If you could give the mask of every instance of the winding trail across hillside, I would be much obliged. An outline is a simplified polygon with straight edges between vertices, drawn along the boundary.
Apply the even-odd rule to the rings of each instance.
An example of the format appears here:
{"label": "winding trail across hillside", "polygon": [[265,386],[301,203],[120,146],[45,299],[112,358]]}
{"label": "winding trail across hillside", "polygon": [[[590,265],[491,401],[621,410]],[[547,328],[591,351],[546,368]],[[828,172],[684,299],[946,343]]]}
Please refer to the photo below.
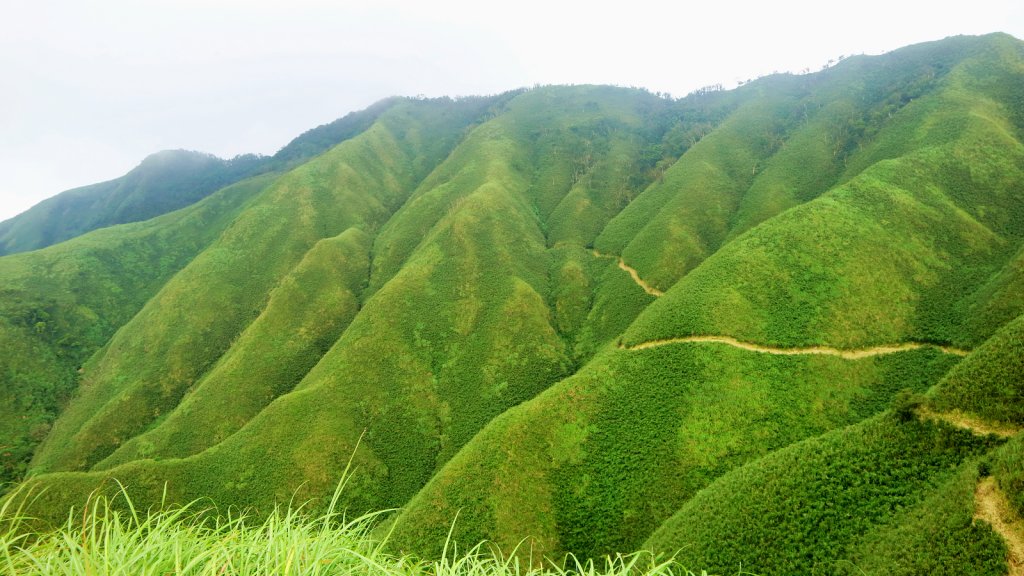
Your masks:
{"label": "winding trail across hillside", "polygon": [[[638,350],[679,343],[707,342],[724,344],[754,352],[782,355],[806,355],[815,354],[836,356],[847,359],[859,359],[874,356],[901,352],[929,347],[938,349],[944,353],[959,356],[966,356],[969,351],[952,347],[920,342],[912,342],[855,349],[841,349],[824,346],[817,346],[797,348],[781,348],[740,341],[728,336],[709,336],[690,336],[649,341],[631,346],[618,345],[621,349]],[[647,293],[656,297],[662,296],[664,292],[646,283],[635,269],[626,264],[621,256],[602,253],[595,249],[591,251],[595,257],[616,260],[619,268],[629,274],[634,282]]]}
{"label": "winding trail across hillside", "polygon": [[620,349],[631,350],[639,350],[681,343],[719,343],[754,352],[781,355],[828,355],[840,357],[846,359],[860,359],[868,357],[895,353],[924,348],[936,348],[944,353],[959,356],[966,356],[970,351],[928,343],[913,342],[854,349],[841,349],[823,346],[788,348],[775,347],[740,341],[728,336],[706,336],[689,336],[648,341],[630,346],[619,344]]}
{"label": "winding trail across hillside", "polygon": [[923,406],[916,410],[918,417],[927,420],[943,421],[955,427],[970,431],[975,434],[983,436],[991,434],[1004,438],[1009,438],[1024,431],[1020,428],[1008,425],[984,421],[974,416],[958,411],[937,413]]}
{"label": "winding trail across hillside", "polygon": [[1024,576],[1024,521],[1020,518],[998,486],[994,477],[989,476],[983,479],[977,486],[975,493],[975,511],[974,518],[990,524],[995,532],[999,534],[1005,541],[1008,551],[1009,576]]}
{"label": "winding trail across hillside", "polygon": [[596,250],[592,250],[593,255],[600,258],[616,259],[618,267],[629,274],[635,283],[639,286],[646,292],[651,295],[657,297],[661,296],[665,293],[647,284],[641,277],[636,270],[625,263],[621,257],[614,255],[602,253]]}

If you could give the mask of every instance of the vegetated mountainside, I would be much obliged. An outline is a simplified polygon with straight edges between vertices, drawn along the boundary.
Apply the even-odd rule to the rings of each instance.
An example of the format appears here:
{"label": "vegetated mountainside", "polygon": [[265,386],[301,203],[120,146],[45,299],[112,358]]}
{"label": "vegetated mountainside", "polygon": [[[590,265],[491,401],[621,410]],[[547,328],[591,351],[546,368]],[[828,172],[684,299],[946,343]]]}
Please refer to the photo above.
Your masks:
{"label": "vegetated mountainside", "polygon": [[[1002,514],[1019,518],[1024,514],[1024,469],[1021,465],[1021,422],[1015,418],[1010,442],[969,427],[972,421],[1000,423],[1008,390],[1017,389],[1017,405],[1022,384],[1019,373],[1021,316],[1005,326],[943,377],[929,396],[910,403],[897,402],[894,411],[845,429],[799,443],[726,474],[693,497],[654,533],[644,547],[659,551],[678,552],[683,565],[698,565],[721,571],[736,565],[756,566],[768,573],[933,574],[1006,574],[1006,549],[1014,544],[1013,535],[996,534],[989,522],[975,522],[982,508],[980,488],[991,474],[1011,504]],[[979,381],[977,397],[968,404],[954,405],[949,400],[964,384],[965,377]],[[923,402],[924,413],[932,416],[921,419],[914,406]]]}
{"label": "vegetated mountainside", "polygon": [[[1020,128],[1008,111],[1015,103],[978,87],[1021,82],[1020,44],[988,43],[931,79],[927,88],[864,129],[866,136],[835,156],[837,177],[802,202],[746,230],[733,230],[748,195],[766,189],[759,179],[805,178],[796,143],[815,134],[826,121],[812,116],[795,124],[759,173],[751,161],[731,188],[742,200],[663,201],[671,208],[633,219],[653,185],[606,227],[597,245],[622,221],[634,222],[651,268],[629,255],[635,244],[619,244],[629,263],[666,293],[644,309],[612,347],[543,394],[495,419],[408,504],[396,523],[395,544],[434,554],[458,511],[454,536],[466,542],[489,538],[510,549],[525,534],[535,535],[534,552],[593,554],[636,547],[665,520],[718,477],[796,441],[842,427],[885,408],[889,396],[902,387],[925,391],[958,357],[933,348],[840,361],[819,355],[776,356],[711,342],[671,342],[692,335],[716,335],[784,350],[822,345],[846,350],[917,341],[973,347],[1022,310],[1022,295],[990,290],[993,299],[975,297],[1001,275],[1009,275],[1023,235],[1024,150],[1017,138]],[[853,102],[861,102],[868,62],[890,71],[900,64],[912,70],[917,56],[933,66],[957,44],[941,42],[826,72]],[[669,170],[700,170],[721,179],[735,153],[714,165],[696,154],[743,116],[740,108]],[[688,257],[701,262],[658,283],[657,277]],[[693,240],[662,243],[646,238],[661,229]],[[1003,316],[983,327],[971,320],[998,308]],[[711,186],[675,188],[683,198],[705,192]],[[686,227],[688,217],[703,227]],[[659,258],[659,245],[671,255]],[[706,245],[715,252],[702,259]]]}
{"label": "vegetated mountainside", "polygon": [[69,190],[41,202],[19,215],[0,223],[0,255],[33,250],[61,242],[95,229],[117,224],[146,220],[194,203],[221,188],[258,172],[264,162],[259,156],[246,155],[227,161],[205,153],[180,150],[168,150],[151,155],[125,176],[106,182]]}
{"label": "vegetated mountainside", "polygon": [[[462,547],[487,538],[508,551],[527,537],[534,557],[591,556],[646,547],[683,555],[688,565],[725,570],[756,566],[764,573],[833,572],[841,559],[884,572],[904,566],[886,543],[891,536],[922,547],[935,537],[948,538],[963,554],[934,555],[905,569],[1005,568],[1003,535],[971,520],[978,475],[993,474],[1012,502],[1019,502],[1015,444],[946,424],[966,418],[1020,424],[992,407],[1016,393],[1018,319],[1024,311],[1024,144],[1024,46],[1006,35],[952,38],[875,57],[855,57],[814,75],[768,77],[728,92],[700,93],[674,102],[637,90],[589,86],[536,88],[488,98],[391,101],[364,130],[273,180],[241,205],[199,250],[140,300],[62,388],[76,392],[32,457],[32,486],[45,486],[32,511],[57,520],[111,477],[125,483],[137,501],[210,499],[217,504],[267,509],[275,502],[328,496],[350,457],[357,469],[341,498],[355,511],[400,507],[390,545],[429,556],[440,554],[449,534]],[[84,257],[70,252],[51,265],[41,260],[69,243],[20,257],[31,281],[43,284]],[[117,227],[77,239],[120,238],[132,228]],[[969,402],[960,400],[978,377],[987,391]],[[143,225],[170,230],[161,218]]]}
{"label": "vegetated mountainside", "polygon": [[118,224],[141,221],[185,207],[228,185],[259,174],[283,171],[299,164],[358,134],[369,127],[377,117],[395,103],[398,99],[386,99],[370,107],[308,131],[297,137],[271,157],[246,154],[227,160],[205,153],[182,150],[168,150],[151,155],[125,176],[106,182],[69,190],[41,202],[23,213],[0,223],[0,255],[28,251],[58,243],[96,229]]}
{"label": "vegetated mountainside", "polygon": [[55,417],[75,390],[81,366],[150,300],[168,280],[214,240],[253,197],[274,178],[268,174],[232,185],[190,207],[152,220],[98,231],[40,251],[0,257],[0,344],[0,435],[0,484],[20,479],[36,446],[47,434]]}
{"label": "vegetated mountainside", "polygon": [[932,404],[935,410],[943,412],[958,410],[990,422],[1024,428],[1024,315],[1008,323],[974,352],[970,358],[961,363],[947,375]]}

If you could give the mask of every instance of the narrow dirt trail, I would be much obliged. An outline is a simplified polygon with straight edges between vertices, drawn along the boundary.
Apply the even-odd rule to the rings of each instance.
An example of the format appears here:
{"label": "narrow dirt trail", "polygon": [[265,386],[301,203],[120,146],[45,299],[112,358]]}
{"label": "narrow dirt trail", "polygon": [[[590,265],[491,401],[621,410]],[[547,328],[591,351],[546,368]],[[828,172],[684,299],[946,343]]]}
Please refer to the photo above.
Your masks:
{"label": "narrow dirt trail", "polygon": [[662,296],[665,293],[647,284],[641,277],[636,270],[625,263],[621,257],[613,255],[600,253],[596,250],[592,250],[593,255],[600,258],[616,259],[618,267],[622,270],[627,272],[631,277],[633,281],[647,293],[656,297]]}
{"label": "narrow dirt trail", "polygon": [[1009,425],[987,422],[969,414],[963,413],[958,410],[939,413],[922,406],[916,410],[918,417],[925,420],[942,421],[981,436],[992,434],[1004,438],[1009,438],[1018,434],[1024,430]]}
{"label": "narrow dirt trail", "polygon": [[988,523],[1005,541],[1008,551],[1009,576],[1024,576],[1024,522],[1012,507],[1006,497],[999,488],[994,477],[989,476],[982,480],[977,486],[975,493],[975,511],[974,518]]}
{"label": "narrow dirt trail", "polygon": [[827,355],[840,357],[846,359],[858,359],[931,347],[938,349],[944,353],[959,356],[966,356],[970,351],[927,343],[912,342],[855,349],[841,349],[823,346],[788,348],[775,347],[740,341],[734,338],[726,336],[712,336],[690,336],[649,341],[631,346],[625,346],[620,344],[620,348],[627,350],[639,350],[680,343],[719,343],[754,352],[778,355]]}

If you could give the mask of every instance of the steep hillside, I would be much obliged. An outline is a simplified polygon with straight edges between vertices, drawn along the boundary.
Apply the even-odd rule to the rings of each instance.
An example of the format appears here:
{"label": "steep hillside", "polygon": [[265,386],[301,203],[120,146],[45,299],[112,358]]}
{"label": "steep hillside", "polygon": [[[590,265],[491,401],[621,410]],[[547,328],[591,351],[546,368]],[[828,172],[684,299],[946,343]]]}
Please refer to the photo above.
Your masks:
{"label": "steep hillside", "polygon": [[787,356],[757,353],[719,344],[663,346],[639,351],[610,351],[589,364],[580,373],[494,421],[427,484],[398,519],[394,540],[396,547],[436,555],[457,512],[455,535],[463,543],[487,538],[510,550],[527,534],[536,553],[554,555],[570,551],[587,557],[640,546],[646,537],[700,489],[728,470],[792,443],[859,421],[884,409],[894,392],[907,385],[922,391],[956,360],[931,350],[876,356],[854,361],[820,355]]}
{"label": "steep hillside", "polygon": [[150,221],[96,231],[65,243],[36,252],[0,258],[0,341],[5,354],[0,354],[0,447],[0,484],[20,479],[36,445],[47,435],[53,421],[77,387],[83,363],[109,340],[119,327],[130,320],[165,283],[220,234],[245,205],[275,178],[270,174],[233,185],[188,208]]}
{"label": "steep hillside", "polygon": [[[250,340],[241,337],[246,326],[267,313],[269,291],[288,282],[287,275],[319,241],[341,235],[347,230],[374,229],[401,203],[432,165],[447,154],[451,142],[466,123],[440,114],[446,103],[398,107],[357,138],[344,142],[331,152],[282,176],[226,229],[219,239],[180,272],[84,368],[82,392],[69,406],[36,456],[34,467],[41,471],[90,467],[111,454],[121,443],[144,431],[167,412],[171,411],[233,345],[245,346]],[[301,361],[305,347],[317,346],[313,337],[283,361]],[[290,388],[295,381],[279,383],[251,379],[251,384]],[[343,275],[360,273],[357,269],[337,271]],[[221,389],[221,393],[239,394],[238,390]],[[345,261],[358,267],[358,259]],[[262,397],[263,405],[274,399]],[[325,209],[343,205],[343,210]]]}
{"label": "steep hillside", "polygon": [[[981,566],[986,574],[1006,566],[1000,527],[970,526],[977,476],[991,474],[1016,503],[1015,442],[952,425],[969,415],[1016,434],[1016,408],[1024,245],[1024,44],[1005,35],[951,38],[874,57],[854,57],[818,74],[771,76],[733,90],[669,100],[639,90],[594,86],[542,87],[485,98],[389,101],[316,134],[344,140],[308,161],[281,160],[286,173],[266,178],[195,243],[139,289],[71,361],[55,364],[46,356],[81,324],[49,322],[0,312],[14,340],[28,342],[7,373],[65,367],[55,398],[75,392],[63,410],[55,400],[38,413],[62,412],[51,429],[24,427],[9,434],[45,439],[32,458],[30,486],[47,488],[34,503],[34,514],[57,521],[96,489],[122,481],[140,503],[201,499],[262,512],[293,497],[320,506],[351,459],[356,469],[340,500],[354,511],[402,508],[393,519],[392,547],[435,558],[448,542],[467,547],[486,539],[509,551],[527,537],[532,557],[593,556],[647,547],[683,555],[688,565],[723,571],[756,566],[764,573],[835,571],[843,560],[881,571],[898,569],[890,537],[917,547],[944,537],[956,553],[914,560],[904,572]],[[231,195],[231,187],[189,208],[145,223],[101,231],[43,251],[0,259],[19,263],[26,278],[60,292],[63,270],[83,270],[89,257],[69,249],[103,237],[122,238],[137,227],[172,235],[175,221]],[[74,276],[104,279],[104,269]]]}
{"label": "steep hillside", "polygon": [[[230,346],[226,354],[208,345],[205,349],[220,357],[205,374],[186,330],[170,339],[167,328],[186,310],[196,312],[196,322],[210,322],[193,289],[192,272],[205,278],[220,319],[229,320],[222,296],[241,280],[217,277],[199,266],[220,248],[216,244],[183,271],[86,369],[87,391],[74,401],[37,456],[36,470],[96,468],[118,473],[146,456],[193,456],[183,461],[163,458],[164,473],[221,479],[284,473],[283,481],[202,488],[254,503],[285,495],[303,482],[311,493],[329,489],[363,429],[367,429],[360,457],[367,475],[365,495],[355,486],[350,494],[367,506],[400,505],[420,488],[432,472],[493,417],[569,373],[574,363],[561,328],[551,324],[549,271],[578,268],[577,282],[596,282],[608,265],[578,245],[553,249],[565,262],[551,257],[535,206],[546,202],[553,212],[565,194],[585,194],[582,203],[611,202],[610,195],[628,193],[617,178],[597,178],[620,163],[633,163],[644,139],[658,137],[644,132],[644,120],[667,103],[635,92],[601,88],[547,89],[514,98],[487,122],[472,130],[448,158],[420,183],[380,232],[372,221],[334,226],[337,231],[355,227],[374,239],[373,262],[360,309],[329,350],[294,359],[322,357],[313,364],[294,364],[302,381],[238,380],[246,389],[225,385],[239,357],[264,358],[268,341],[247,337],[272,317],[281,282],[255,321],[235,338],[200,334],[206,343],[221,341]],[[384,154],[399,154],[415,134],[409,122],[443,105],[411,104],[384,115],[373,129],[285,176],[265,195],[277,211],[304,198],[288,183],[325,168],[345,176],[415,174],[400,154],[391,163]],[[304,199],[309,218],[335,218],[339,202],[352,214],[367,191],[387,190],[390,180],[353,185],[330,182],[321,193],[354,190],[362,193],[342,202],[326,196]],[[546,139],[553,153],[584,156],[558,168],[543,178],[532,173],[551,158],[532,143]],[[244,236],[245,258],[260,244],[280,251],[283,239],[271,237],[264,224],[258,237]],[[303,285],[303,296],[315,312],[308,317],[312,327],[323,315],[314,285]],[[129,370],[153,375],[138,379],[139,391],[128,396],[120,383]],[[562,326],[581,321],[587,310],[564,307]],[[606,141],[623,156],[585,158]],[[294,238],[301,221],[277,216],[288,236]],[[228,277],[232,263],[218,257],[219,277]],[[434,116],[433,131],[451,126],[451,119]],[[427,133],[421,144],[436,146],[440,135]],[[196,484],[181,483],[182,497],[195,493]],[[363,162],[361,170],[336,169],[354,160]],[[282,260],[279,256],[255,255],[263,264]],[[255,205],[232,225],[237,229],[259,205]],[[404,148],[416,154],[404,157],[422,162],[423,150]],[[274,350],[274,367],[282,367],[281,350]],[[298,265],[299,250],[281,269]],[[123,414],[146,415],[133,425]],[[149,313],[167,315],[167,321],[145,318]],[[252,266],[238,267],[251,282]],[[212,467],[226,466],[234,472],[212,472]],[[402,138],[390,137],[398,129],[409,130]],[[153,416],[171,407],[166,419]],[[174,348],[154,343],[167,338]],[[297,324],[289,334],[308,330]],[[127,410],[124,402],[144,403]],[[281,316],[298,323],[303,316]],[[152,350],[146,357],[131,349]],[[229,230],[219,244],[233,239]],[[246,327],[244,315],[234,326]]]}
{"label": "steep hillside", "polygon": [[[800,443],[729,473],[692,498],[652,535],[645,548],[679,554],[681,563],[724,572],[736,566],[757,566],[766,574],[857,574],[862,559],[846,560],[860,541],[867,539],[875,548],[869,558],[896,560],[917,566],[915,570],[898,570],[904,573],[935,573],[921,569],[929,557],[944,560],[940,568],[947,573],[1003,574],[1003,545],[990,528],[970,524],[974,481],[970,462],[995,443],[948,426],[914,420],[904,421],[887,414],[847,429]],[[934,540],[915,542],[917,549],[909,550],[914,535],[929,525],[918,516],[926,511],[929,522],[950,522],[931,531]],[[913,522],[923,524],[897,540],[885,540],[871,534],[879,528],[892,538],[900,526]],[[938,501],[951,508],[949,518],[924,505]],[[934,550],[937,541],[945,540],[951,547]],[[892,566],[883,562],[879,573],[891,573]]]}
{"label": "steep hillside", "polygon": [[[677,553],[684,564],[723,570],[735,565],[758,566],[768,573],[915,574],[1006,574],[1007,562],[1019,567],[1024,559],[1021,448],[1020,422],[1011,428],[995,409],[1017,403],[993,386],[996,381],[1009,388],[1019,383],[1011,373],[1019,360],[1017,320],[998,331],[939,382],[930,399],[905,397],[894,402],[894,411],[855,426],[802,442],[728,473],[697,494],[656,530],[644,547],[655,551]],[[968,377],[979,383],[977,398],[956,404]]]}
{"label": "steep hillside", "polygon": [[944,378],[931,404],[936,411],[947,412],[958,410],[993,423],[1019,427],[1024,427],[1024,315],[1008,323]]}
{"label": "steep hillside", "polygon": [[[864,167],[807,202],[784,211],[735,237],[701,262],[644,309],[613,347],[546,393],[492,422],[416,496],[397,520],[396,545],[433,554],[458,510],[455,536],[468,542],[488,538],[510,548],[525,535],[534,536],[534,551],[590,555],[634,547],[698,491],[729,470],[786,445],[856,421],[884,408],[893,393],[903,387],[924,390],[958,359],[959,351],[980,342],[969,317],[981,290],[1003,271],[1021,246],[1024,218],[1006,218],[1020,212],[1024,177],[1024,154],[1006,102],[964,95],[981,61],[987,74],[1008,74],[1021,68],[1020,46],[999,39],[983,45],[932,83],[932,88],[871,128],[874,137],[858,142],[845,165]],[[668,207],[648,219],[650,228],[663,217],[681,223],[656,228],[666,234],[686,230],[687,210],[716,219],[705,202]],[[725,174],[735,155],[726,155],[722,166],[702,160],[698,167],[710,174]],[[668,171],[680,169],[720,132],[712,132]],[[736,196],[763,189],[755,181],[734,183]],[[649,194],[664,194],[655,184],[622,212],[621,220]],[[691,229],[689,237],[719,238],[726,234]],[[1019,293],[1005,305],[1019,310],[1024,301]],[[931,46],[938,51],[963,48],[954,42]],[[780,151],[771,162],[796,162]],[[898,53],[875,60],[881,68]],[[652,278],[637,261],[638,277]],[[846,350],[842,361],[827,357]],[[741,117],[742,108],[721,126]],[[715,361],[695,360],[726,353]]]}

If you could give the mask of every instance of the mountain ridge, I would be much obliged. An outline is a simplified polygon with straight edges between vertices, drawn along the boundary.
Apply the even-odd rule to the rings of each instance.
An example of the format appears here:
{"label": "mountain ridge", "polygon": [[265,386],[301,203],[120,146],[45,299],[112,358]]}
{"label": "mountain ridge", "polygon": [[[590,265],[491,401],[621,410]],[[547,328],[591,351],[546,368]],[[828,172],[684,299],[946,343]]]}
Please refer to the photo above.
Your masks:
{"label": "mountain ridge", "polygon": [[[736,89],[669,100],[638,90],[597,86],[543,87],[484,98],[389,101],[368,126],[310,160],[239,183],[235,198],[187,254],[152,279],[148,292],[64,364],[78,376],[68,406],[47,399],[37,419],[57,418],[51,429],[10,431],[31,454],[28,485],[48,488],[35,500],[40,516],[58,519],[111,478],[125,483],[139,502],[209,500],[221,505],[264,510],[277,501],[328,497],[350,457],[356,468],[342,499],[354,512],[398,507],[391,546],[433,557],[447,540],[469,546],[486,539],[507,550],[528,536],[537,557],[594,556],[649,547],[668,553],[684,548],[693,565],[728,571],[738,562],[773,572],[822,572],[865,555],[894,570],[883,535],[960,534],[965,558],[992,558],[999,541],[970,526],[975,479],[991,469],[1012,503],[1022,501],[1012,468],[1019,440],[980,437],[922,416],[959,410],[1020,426],[1018,414],[994,409],[1019,392],[1016,336],[1024,313],[1020,254],[1024,253],[1024,124],[1012,86],[1024,85],[1024,43],[1005,35],[950,38],[875,57],[853,57],[817,74],[771,76]],[[187,212],[173,212],[151,221],[106,229],[36,252],[0,258],[0,269],[22,262],[24,282],[46,283],[57,270],[127,230],[161,229]],[[53,351],[67,329],[13,306],[14,296],[0,292],[0,337]],[[793,478],[775,482],[756,523],[743,520],[750,486],[785,468]],[[954,510],[943,524],[920,507],[946,493]],[[82,314],[85,292],[75,291],[48,316]],[[873,492],[854,478],[858,464],[873,471],[890,463]],[[722,519],[696,530],[685,527],[704,505]],[[46,377],[7,379],[9,386],[42,392]],[[218,192],[184,210],[200,214],[232,194]],[[796,529],[806,513],[823,517],[820,534]],[[794,454],[837,472],[827,482]],[[28,350],[6,372],[28,373]],[[823,507],[824,494],[843,498],[844,510]],[[857,519],[844,526],[832,516],[846,513]],[[967,401],[974,380],[985,393]],[[778,549],[750,544],[778,539]],[[26,291],[17,298],[40,311]]]}
{"label": "mountain ridge", "polygon": [[331,147],[367,129],[378,116],[401,99],[395,97],[384,99],[363,110],[350,113],[334,121],[309,130],[295,138],[273,155],[242,154],[230,159],[223,159],[209,153],[179,149],[158,151],[144,158],[141,163],[122,177],[65,191],[40,202],[21,213],[0,222],[0,256],[42,248],[69,239],[98,228],[145,220],[185,207],[228,185],[263,173],[284,171],[322,153]]}

